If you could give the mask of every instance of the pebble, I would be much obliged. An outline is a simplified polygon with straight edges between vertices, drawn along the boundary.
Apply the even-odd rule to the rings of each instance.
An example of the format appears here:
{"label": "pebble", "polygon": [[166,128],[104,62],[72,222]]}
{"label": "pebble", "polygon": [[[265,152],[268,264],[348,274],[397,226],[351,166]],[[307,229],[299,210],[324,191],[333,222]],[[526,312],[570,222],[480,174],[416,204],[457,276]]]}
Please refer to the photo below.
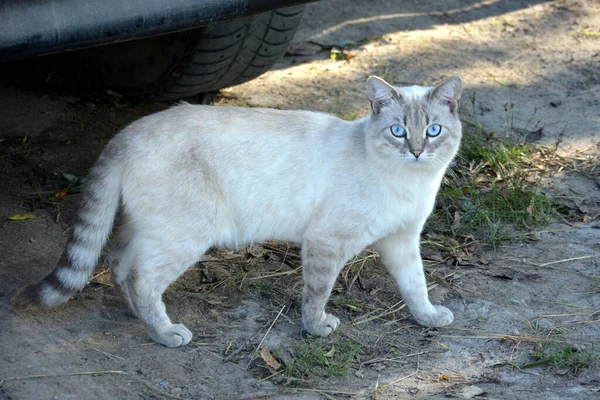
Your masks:
{"label": "pebble", "polygon": [[163,388],[164,389],[168,387],[169,383],[167,380],[164,380],[159,383],[159,387]]}

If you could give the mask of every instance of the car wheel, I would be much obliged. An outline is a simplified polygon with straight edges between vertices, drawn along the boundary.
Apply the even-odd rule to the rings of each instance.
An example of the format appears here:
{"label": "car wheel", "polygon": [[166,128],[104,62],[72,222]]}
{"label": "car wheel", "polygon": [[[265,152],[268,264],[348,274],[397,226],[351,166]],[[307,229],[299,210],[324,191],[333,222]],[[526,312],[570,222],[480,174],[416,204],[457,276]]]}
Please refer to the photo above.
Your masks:
{"label": "car wheel", "polygon": [[305,6],[295,6],[250,16],[240,19],[187,31],[94,48],[82,51],[80,55],[85,61],[88,70],[100,75],[105,85],[120,93],[155,100],[168,100],[188,97],[200,93],[214,91],[224,87],[240,84],[257,77],[267,71],[285,52],[300,22]]}

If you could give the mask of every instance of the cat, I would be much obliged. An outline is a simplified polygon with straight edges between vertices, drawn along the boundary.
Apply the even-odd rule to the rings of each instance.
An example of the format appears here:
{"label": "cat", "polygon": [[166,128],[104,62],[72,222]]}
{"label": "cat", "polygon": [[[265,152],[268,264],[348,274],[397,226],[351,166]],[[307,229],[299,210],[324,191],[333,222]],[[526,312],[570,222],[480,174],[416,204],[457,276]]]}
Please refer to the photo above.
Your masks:
{"label": "cat", "polygon": [[304,330],[314,336],[327,336],[339,326],[341,320],[324,310],[332,288],[345,262],[371,244],[379,253],[383,264],[396,281],[415,322],[428,327],[442,327],[454,321],[450,309],[430,304],[420,253],[420,233],[432,209],[444,174],[459,149],[462,129],[457,110],[462,91],[461,77],[451,77],[434,88],[417,86],[398,88],[373,75],[367,82],[367,96],[372,107],[368,116],[351,122],[318,112],[192,105],[184,103],[136,121],[110,140],[89,174],[66,247],[54,271],[39,282],[25,287],[12,298],[14,308],[53,307],[65,302],[87,284],[111,232],[117,212],[121,206],[123,218],[117,242],[107,257],[114,281],[132,312],[144,322],[153,340],[170,347],[187,345],[193,334],[182,324],[173,324],[161,299],[164,291],[211,247],[237,248],[252,242],[279,240],[300,243],[303,270],[302,321]]}

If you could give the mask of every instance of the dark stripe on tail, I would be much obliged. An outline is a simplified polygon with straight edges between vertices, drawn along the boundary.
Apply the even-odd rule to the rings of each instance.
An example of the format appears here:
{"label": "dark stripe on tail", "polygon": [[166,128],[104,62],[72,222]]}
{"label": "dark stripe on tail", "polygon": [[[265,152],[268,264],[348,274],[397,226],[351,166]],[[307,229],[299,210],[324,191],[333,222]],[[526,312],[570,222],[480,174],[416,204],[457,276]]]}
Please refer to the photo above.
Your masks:
{"label": "dark stripe on tail", "polygon": [[[57,274],[60,269],[69,268],[67,258],[67,253],[65,249],[54,271],[48,275],[38,283],[28,285],[22,289],[11,299],[11,303],[16,310],[46,306],[58,305],[65,302],[75,294],[77,290],[67,288],[59,279]],[[56,304],[47,304],[49,294],[54,294],[54,299]],[[60,301],[62,299],[65,301]]]}
{"label": "dark stripe on tail", "polygon": [[27,286],[17,293],[11,301],[15,309],[19,309],[38,306],[51,307],[64,303],[74,294],[86,285],[96,266],[102,250],[111,232],[115,216],[119,205],[121,180],[121,167],[120,156],[122,149],[121,139],[119,134],[107,146],[90,172],[80,201],[80,205],[65,250],[55,268],[52,272],[38,283]]}

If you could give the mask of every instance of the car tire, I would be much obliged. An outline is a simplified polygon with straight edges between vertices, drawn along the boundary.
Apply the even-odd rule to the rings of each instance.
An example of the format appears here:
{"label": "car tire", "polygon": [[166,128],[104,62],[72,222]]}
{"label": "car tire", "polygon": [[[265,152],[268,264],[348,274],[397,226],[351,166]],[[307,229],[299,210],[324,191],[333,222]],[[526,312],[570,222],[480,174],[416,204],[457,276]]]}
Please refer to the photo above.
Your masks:
{"label": "car tire", "polygon": [[301,21],[304,6],[295,6],[254,15],[223,23],[181,32],[89,49],[79,52],[88,71],[94,71],[95,77],[99,73],[104,84],[118,93],[155,100],[170,100],[182,98],[239,84],[255,78],[267,71],[285,52]]}

